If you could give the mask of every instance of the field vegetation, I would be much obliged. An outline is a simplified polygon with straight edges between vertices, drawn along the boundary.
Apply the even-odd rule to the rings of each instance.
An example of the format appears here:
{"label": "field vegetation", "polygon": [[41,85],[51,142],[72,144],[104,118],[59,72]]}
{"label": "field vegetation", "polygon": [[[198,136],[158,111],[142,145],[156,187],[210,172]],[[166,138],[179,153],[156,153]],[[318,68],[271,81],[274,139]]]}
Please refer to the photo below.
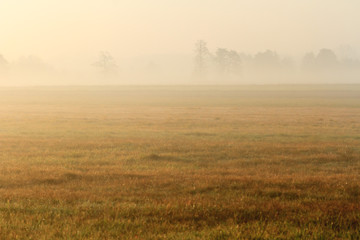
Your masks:
{"label": "field vegetation", "polygon": [[313,86],[256,86],[228,87],[202,86],[184,87],[52,87],[0,88],[0,239],[239,239],[360,239],[360,85]]}

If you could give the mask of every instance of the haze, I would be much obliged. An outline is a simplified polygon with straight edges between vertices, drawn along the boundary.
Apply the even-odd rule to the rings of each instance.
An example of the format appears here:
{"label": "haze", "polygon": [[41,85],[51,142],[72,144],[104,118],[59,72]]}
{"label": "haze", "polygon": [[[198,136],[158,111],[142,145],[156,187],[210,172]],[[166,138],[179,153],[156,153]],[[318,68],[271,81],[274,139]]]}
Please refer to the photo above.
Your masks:
{"label": "haze", "polygon": [[[146,83],[167,84],[179,83],[192,84],[192,78],[195,43],[199,40],[205,41],[209,50],[215,54],[219,47],[237,51],[242,56],[246,54],[253,57],[259,52],[265,52],[268,48],[282,59],[289,59],[297,69],[301,68],[301,62],[306,53],[312,52],[316,55],[322,49],[332,49],[339,60],[346,59],[357,60],[360,47],[360,32],[357,28],[360,18],[358,13],[360,2],[353,0],[342,1],[332,0],[287,0],[260,0],[250,1],[228,0],[224,1],[200,0],[195,1],[155,0],[75,0],[52,1],[44,0],[1,0],[0,5],[0,53],[8,65],[1,75],[0,85],[25,84],[91,84],[104,83],[94,64],[101,59],[101,52],[108,53],[116,64],[118,75],[108,82],[112,84]],[[29,64],[48,69],[40,82],[40,77],[24,72],[21,66]],[[233,84],[252,83],[251,78],[243,79],[228,81]],[[279,82],[291,83],[300,81],[298,76],[293,79],[289,76]],[[353,83],[358,75],[351,69],[351,77],[347,82]],[[258,80],[254,83],[278,83],[269,76],[269,81]],[[219,83],[219,76],[208,82]],[[250,72],[244,68],[244,58],[241,71]],[[149,72],[162,73],[150,76]],[[320,82],[327,82],[326,77]],[[51,75],[52,81],[47,80]]]}

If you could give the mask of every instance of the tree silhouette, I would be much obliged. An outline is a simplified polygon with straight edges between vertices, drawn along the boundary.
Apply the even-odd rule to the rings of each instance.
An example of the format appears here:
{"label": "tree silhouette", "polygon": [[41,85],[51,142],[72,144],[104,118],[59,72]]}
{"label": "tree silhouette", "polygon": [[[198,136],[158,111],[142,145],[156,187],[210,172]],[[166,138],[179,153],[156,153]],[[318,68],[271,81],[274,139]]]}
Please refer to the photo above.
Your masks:
{"label": "tree silhouette", "polygon": [[317,62],[319,66],[320,67],[332,67],[338,64],[338,60],[336,54],[330,49],[321,49],[318,55],[317,56]]}
{"label": "tree silhouette", "polygon": [[314,53],[310,52],[311,53],[308,53],[303,57],[302,62],[302,70],[307,71],[312,71],[316,69],[316,57]]}
{"label": "tree silhouette", "polygon": [[7,60],[3,57],[4,56],[0,54],[0,73],[1,75],[6,72],[7,72],[7,68],[8,64]]}
{"label": "tree silhouette", "polygon": [[236,51],[232,50],[228,50],[223,48],[219,48],[216,52],[214,59],[217,65],[218,69],[221,74],[239,74],[241,70],[241,58],[239,54]]}
{"label": "tree silhouette", "polygon": [[115,74],[117,71],[117,65],[115,60],[109,52],[100,52],[98,61],[93,64],[93,66],[97,67],[102,70],[101,71],[102,73],[107,75],[111,74]]}
{"label": "tree silhouette", "polygon": [[258,67],[265,68],[270,68],[279,67],[280,63],[280,59],[277,53],[269,50],[268,50],[264,52],[257,53],[254,58],[255,63]]}
{"label": "tree silhouette", "polygon": [[3,57],[4,56],[0,54],[0,68],[4,68],[7,64],[8,66],[8,64],[7,60]]}
{"label": "tree silhouette", "polygon": [[207,43],[205,41],[201,40],[199,40],[195,45],[195,73],[198,77],[202,77],[206,74],[207,62],[208,59],[210,55],[210,53],[207,47]]}

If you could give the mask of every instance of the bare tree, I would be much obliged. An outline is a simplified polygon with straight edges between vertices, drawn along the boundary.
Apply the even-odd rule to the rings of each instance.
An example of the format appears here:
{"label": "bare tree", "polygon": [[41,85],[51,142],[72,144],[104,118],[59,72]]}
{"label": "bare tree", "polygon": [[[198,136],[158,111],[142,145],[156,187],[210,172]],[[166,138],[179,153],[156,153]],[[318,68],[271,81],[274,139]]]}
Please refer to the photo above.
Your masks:
{"label": "bare tree", "polygon": [[201,40],[199,40],[195,45],[195,74],[199,77],[204,77],[205,73],[206,75],[207,61],[210,55],[210,53],[207,47],[207,43],[205,41]]}
{"label": "bare tree", "polygon": [[98,61],[93,64],[93,66],[97,67],[101,70],[103,74],[110,75],[116,74],[118,66],[117,65],[115,60],[109,52],[100,52],[99,56]]}

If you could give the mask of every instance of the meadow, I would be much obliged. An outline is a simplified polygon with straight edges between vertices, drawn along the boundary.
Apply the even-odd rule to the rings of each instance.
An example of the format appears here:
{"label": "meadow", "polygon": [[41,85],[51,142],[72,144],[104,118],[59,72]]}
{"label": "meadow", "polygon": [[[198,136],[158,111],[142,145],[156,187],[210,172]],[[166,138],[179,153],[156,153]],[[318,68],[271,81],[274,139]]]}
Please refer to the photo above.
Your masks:
{"label": "meadow", "polygon": [[246,239],[360,239],[360,85],[275,85],[271,86],[152,86],[34,87],[0,88],[0,239]]}

